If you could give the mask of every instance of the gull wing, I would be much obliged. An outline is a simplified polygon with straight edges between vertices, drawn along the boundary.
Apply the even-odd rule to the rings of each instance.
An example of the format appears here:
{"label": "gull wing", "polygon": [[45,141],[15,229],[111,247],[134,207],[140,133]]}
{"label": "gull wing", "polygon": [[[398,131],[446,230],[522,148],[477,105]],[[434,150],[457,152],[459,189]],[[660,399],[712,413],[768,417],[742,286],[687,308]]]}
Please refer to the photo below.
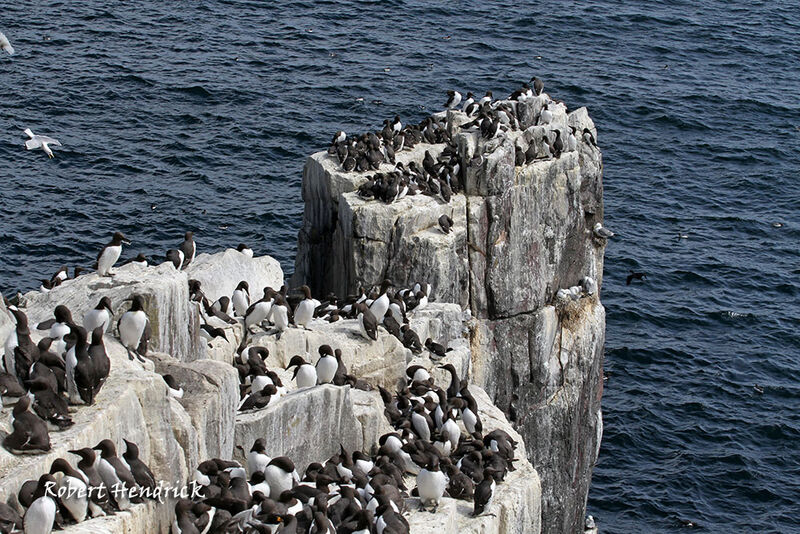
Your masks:
{"label": "gull wing", "polygon": [[27,140],[25,143],[27,150],[31,150],[39,148],[42,146],[40,139],[41,138],[35,137],[34,138]]}
{"label": "gull wing", "polygon": [[60,142],[57,140],[53,138],[46,136],[36,136],[40,143],[45,144],[58,146],[62,146]]}

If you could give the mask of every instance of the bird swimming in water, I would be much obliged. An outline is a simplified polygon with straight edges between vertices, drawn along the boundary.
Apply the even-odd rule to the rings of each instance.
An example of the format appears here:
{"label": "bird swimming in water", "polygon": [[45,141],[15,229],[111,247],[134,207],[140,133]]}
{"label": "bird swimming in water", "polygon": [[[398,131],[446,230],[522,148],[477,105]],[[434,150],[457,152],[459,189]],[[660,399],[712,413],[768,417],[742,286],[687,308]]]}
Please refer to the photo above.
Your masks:
{"label": "bird swimming in water", "polygon": [[49,145],[58,146],[62,146],[60,142],[56,139],[46,136],[35,135],[30,128],[23,131],[31,138],[25,142],[26,150],[32,150],[41,148],[48,156],[50,158],[54,158],[54,154]]}
{"label": "bird swimming in water", "polygon": [[638,280],[642,281],[647,279],[646,273],[642,272],[637,272],[631,271],[629,275],[627,276],[626,281],[626,285],[630,285],[633,280]]}

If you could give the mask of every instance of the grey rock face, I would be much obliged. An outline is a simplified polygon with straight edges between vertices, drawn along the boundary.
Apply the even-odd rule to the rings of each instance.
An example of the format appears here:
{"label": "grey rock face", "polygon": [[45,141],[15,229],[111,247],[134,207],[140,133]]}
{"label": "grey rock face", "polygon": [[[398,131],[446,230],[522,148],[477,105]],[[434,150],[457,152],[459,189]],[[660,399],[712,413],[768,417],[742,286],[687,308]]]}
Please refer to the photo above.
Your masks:
{"label": "grey rock face", "polygon": [[[536,124],[547,95],[518,103],[522,130],[503,132],[487,142],[478,133],[459,129],[466,120],[461,112],[447,111],[447,120],[465,170],[465,194],[455,195],[448,206],[429,198],[408,197],[390,205],[360,199],[354,192],[370,173],[344,173],[327,153],[312,154],[305,167],[303,185],[305,211],[292,284],[308,283],[316,293],[354,294],[360,286],[378,285],[387,276],[401,288],[419,280],[431,282],[435,301],[456,303],[471,313],[472,381],[484,387],[496,404],[507,411],[513,400],[519,429],[529,446],[529,457],[542,478],[543,533],[581,532],[592,468],[597,454],[605,316],[597,293],[556,309],[552,306],[558,289],[579,285],[587,275],[602,285],[603,245],[592,239],[592,226],[603,219],[602,157],[598,149],[582,141],[580,133],[586,128],[598,135],[585,107],[568,113],[563,104],[549,103],[552,119],[548,125]],[[544,138],[552,142],[557,129],[564,140],[575,126],[578,150],[563,152],[553,159]],[[536,160],[520,167],[514,167],[515,144],[525,150],[533,143]],[[454,220],[453,232],[445,236],[434,222],[444,212]],[[428,146],[402,155],[419,162]]]}
{"label": "grey rock face", "polygon": [[114,269],[115,277],[101,277],[94,273],[82,275],[75,279],[68,280],[47,293],[32,290],[23,297],[31,326],[52,317],[52,311],[59,304],[67,304],[75,320],[81,325],[84,313],[95,306],[104,295],[111,299],[114,314],[110,331],[115,332],[118,319],[131,305],[124,300],[135,294],[143,295],[153,334],[150,345],[151,350],[168,353],[174,357],[185,360],[196,358],[199,353],[200,341],[196,334],[199,324],[196,308],[188,300],[188,279],[185,272],[178,271],[170,264],[164,264],[154,267],[142,267],[131,263]]}

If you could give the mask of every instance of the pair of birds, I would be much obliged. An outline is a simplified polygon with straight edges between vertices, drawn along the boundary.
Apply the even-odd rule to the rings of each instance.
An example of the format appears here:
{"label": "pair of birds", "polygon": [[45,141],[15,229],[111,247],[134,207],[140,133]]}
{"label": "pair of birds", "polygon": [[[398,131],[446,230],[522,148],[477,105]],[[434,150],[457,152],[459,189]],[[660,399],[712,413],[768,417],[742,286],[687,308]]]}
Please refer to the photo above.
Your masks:
{"label": "pair of birds", "polygon": [[[120,232],[118,231],[112,235],[111,241],[104,246],[98,254],[95,266],[100,276],[114,276],[111,270],[118,260],[122,252],[122,244],[131,244],[131,241]],[[184,240],[181,244],[178,249],[171,249],[166,252],[166,260],[172,263],[177,270],[185,269],[194,259],[196,255],[196,245],[193,239],[193,232],[187,231],[184,236]],[[135,261],[143,262],[146,266],[146,259],[140,255]]]}
{"label": "pair of birds", "polygon": [[49,534],[54,527],[63,528],[69,524],[80,523],[89,518],[113,514],[115,510],[124,510],[129,508],[132,502],[141,502],[140,494],[152,492],[156,487],[155,477],[150,469],[139,457],[139,449],[135,443],[125,440],[126,451],[121,458],[117,456],[116,447],[113,441],[105,439],[92,448],[86,448],[68,451],[81,459],[74,468],[65,458],[58,458],[52,462],[49,472],[40,476],[38,480],[27,480],[18,490],[18,501],[25,510],[24,515],[20,517],[16,510],[4,504],[0,506],[0,527],[8,528],[2,532],[23,532],[27,534]]}
{"label": "pair of birds", "polygon": [[[45,154],[50,158],[54,158],[54,154],[50,146],[62,146],[58,140],[48,136],[38,135],[34,134],[30,128],[24,130],[24,132],[29,138],[25,144],[27,150],[42,149]],[[15,54],[15,50],[6,36],[0,31],[0,48],[12,56]]]}

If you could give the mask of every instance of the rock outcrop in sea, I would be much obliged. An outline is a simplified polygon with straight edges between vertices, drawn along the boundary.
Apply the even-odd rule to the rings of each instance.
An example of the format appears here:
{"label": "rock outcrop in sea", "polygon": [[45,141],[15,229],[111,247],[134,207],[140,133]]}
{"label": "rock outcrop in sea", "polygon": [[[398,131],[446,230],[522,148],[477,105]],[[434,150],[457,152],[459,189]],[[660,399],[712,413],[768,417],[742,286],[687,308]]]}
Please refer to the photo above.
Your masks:
{"label": "rock outcrop in sea", "polygon": [[[248,336],[248,345],[268,348],[267,367],[276,372],[286,389],[260,410],[240,411],[240,375],[233,363],[244,332],[241,324],[220,324],[226,335],[207,342],[200,334],[201,310],[190,298],[189,280],[198,280],[210,302],[230,293],[244,279],[257,299],[263,287],[281,288],[285,278],[278,262],[270,257],[251,257],[231,249],[213,254],[201,254],[183,271],[167,263],[154,267],[121,265],[112,279],[89,274],[68,280],[48,292],[29,292],[17,304],[28,317],[34,342],[47,334],[34,326],[51,317],[56,305],[67,305],[77,319],[107,295],[115,312],[105,343],[112,370],[93,405],[72,408],[73,427],[50,433],[52,448],[43,454],[13,455],[0,447],[0,501],[18,509],[17,492],[24,482],[48,471],[55,458],[72,458],[67,451],[93,446],[103,439],[134,441],[158,481],[178,489],[195,478],[198,464],[213,457],[241,461],[256,439],[264,438],[269,456],[289,456],[299,472],[346,449],[375,453],[380,437],[391,430],[378,387],[393,391],[406,384],[406,367],[423,365],[443,388],[451,378],[440,366],[450,362],[476,401],[484,433],[500,428],[517,442],[515,468],[498,485],[484,516],[471,517],[472,503],[445,497],[435,514],[419,510],[411,497],[406,517],[412,532],[493,533],[582,532],[588,487],[601,436],[602,353],[605,315],[597,289],[586,278],[601,283],[604,241],[593,238],[592,225],[602,220],[602,163],[598,148],[585,142],[553,159],[542,139],[547,131],[595,129],[584,108],[567,113],[563,105],[553,105],[550,125],[533,125],[545,98],[533,98],[520,105],[521,128],[484,141],[479,134],[460,130],[466,116],[451,110],[443,118],[467,169],[464,194],[455,194],[448,204],[421,194],[388,204],[360,199],[355,192],[366,176],[340,171],[335,159],[323,152],[309,157],[303,177],[304,218],[291,288],[307,283],[318,297],[333,292],[342,297],[390,278],[397,288],[430,282],[432,303],[408,314],[409,324],[422,340],[430,337],[450,349],[442,359],[414,353],[380,327],[377,342],[361,337],[357,320],[312,321],[309,330],[291,327],[279,337],[262,330]],[[175,500],[167,495],[166,503],[150,500],[127,511],[65,527],[69,533],[167,533],[175,517]],[[370,387],[322,385],[297,390],[286,365],[298,353],[314,362],[323,343],[340,350],[349,372]],[[114,330],[131,294],[142,294],[153,331],[146,363],[129,359]],[[435,156],[444,146],[424,144],[397,154],[398,161],[421,161],[426,149]],[[515,165],[515,145],[533,145],[538,157],[529,164]],[[14,319],[0,300],[0,341],[14,330]],[[185,391],[181,399],[171,396],[163,377],[171,374]],[[0,437],[9,431],[10,398],[3,397]],[[436,223],[443,213],[453,220],[453,230],[445,235]],[[557,297],[559,288],[584,287],[567,299]]]}
{"label": "rock outcrop in sea", "polygon": [[[530,459],[542,478],[543,533],[579,532],[583,528],[586,500],[602,432],[601,400],[605,312],[597,294],[568,303],[557,302],[557,290],[579,285],[586,276],[602,284],[604,241],[593,236],[592,229],[603,217],[601,152],[591,143],[581,139],[576,150],[563,152],[553,159],[544,138],[555,129],[566,140],[572,126],[579,134],[587,128],[596,139],[596,131],[585,107],[568,112],[563,104],[549,104],[552,118],[549,124],[535,125],[547,95],[518,103],[521,128],[485,141],[478,130],[461,131],[459,126],[470,120],[460,110],[442,114],[467,171],[464,194],[454,195],[449,204],[419,195],[388,204],[361,199],[356,191],[366,179],[366,174],[341,171],[336,159],[321,151],[306,161],[303,179],[304,220],[299,236],[293,284],[307,283],[316,293],[356,294],[358,288],[377,285],[386,277],[401,288],[423,279],[431,284],[435,301],[456,303],[471,314],[468,339],[472,356],[471,381],[485,389],[494,403],[508,414],[514,406],[515,426],[525,440]],[[421,161],[426,150],[436,156],[445,146],[422,144],[396,155],[399,162]],[[525,150],[533,142],[537,159],[523,166],[515,166],[515,143]],[[443,234],[436,221],[445,213],[455,222],[451,233]],[[392,171],[392,165],[382,164],[381,171]]]}

